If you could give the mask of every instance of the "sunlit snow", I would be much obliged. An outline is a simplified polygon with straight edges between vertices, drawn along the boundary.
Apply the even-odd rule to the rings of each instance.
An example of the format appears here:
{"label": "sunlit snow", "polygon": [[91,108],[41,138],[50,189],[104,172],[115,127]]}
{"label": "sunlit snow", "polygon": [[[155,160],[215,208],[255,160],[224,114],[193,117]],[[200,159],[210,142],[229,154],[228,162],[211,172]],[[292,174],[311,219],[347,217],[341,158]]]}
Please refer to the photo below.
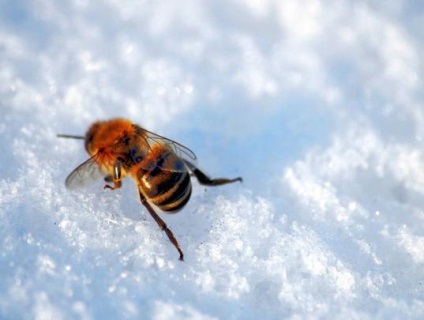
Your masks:
{"label": "sunlit snow", "polygon": [[[424,63],[424,8],[413,1],[236,0],[232,1],[116,1],[54,0],[0,1],[0,319],[422,319],[424,315]],[[134,185],[129,179],[119,191],[103,190],[102,182],[81,190],[66,190],[64,178],[87,157],[81,140],[57,139],[56,133],[83,135],[92,121],[124,116],[152,131],[183,143],[197,154],[199,167],[213,177],[243,177],[245,181],[216,188],[201,187],[195,180],[191,202],[177,215],[160,214],[175,234],[185,252],[185,262],[179,262],[176,250],[139,202]]]}

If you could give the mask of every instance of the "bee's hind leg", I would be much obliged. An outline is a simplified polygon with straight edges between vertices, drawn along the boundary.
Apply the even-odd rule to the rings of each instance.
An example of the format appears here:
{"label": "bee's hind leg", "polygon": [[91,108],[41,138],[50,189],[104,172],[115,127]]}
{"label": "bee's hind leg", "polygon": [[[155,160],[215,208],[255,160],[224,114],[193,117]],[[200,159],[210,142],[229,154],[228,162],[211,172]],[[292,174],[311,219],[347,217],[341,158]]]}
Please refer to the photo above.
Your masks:
{"label": "bee's hind leg", "polygon": [[231,179],[227,178],[217,178],[213,179],[209,178],[206,174],[201,171],[195,166],[191,163],[187,161],[185,161],[186,164],[194,176],[196,177],[200,184],[208,186],[217,186],[235,182],[240,181],[238,182],[242,182],[242,178],[240,177],[235,178]]}

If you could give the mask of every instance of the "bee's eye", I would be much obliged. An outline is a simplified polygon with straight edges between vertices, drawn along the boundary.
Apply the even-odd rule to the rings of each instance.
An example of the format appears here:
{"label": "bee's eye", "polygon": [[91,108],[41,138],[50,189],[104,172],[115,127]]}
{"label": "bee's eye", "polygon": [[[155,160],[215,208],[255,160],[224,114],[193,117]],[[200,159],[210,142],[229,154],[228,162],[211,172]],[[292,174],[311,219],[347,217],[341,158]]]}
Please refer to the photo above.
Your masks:
{"label": "bee's eye", "polygon": [[130,157],[133,162],[138,163],[142,161],[144,159],[140,156],[137,156],[137,150],[135,149],[131,149],[129,153]]}

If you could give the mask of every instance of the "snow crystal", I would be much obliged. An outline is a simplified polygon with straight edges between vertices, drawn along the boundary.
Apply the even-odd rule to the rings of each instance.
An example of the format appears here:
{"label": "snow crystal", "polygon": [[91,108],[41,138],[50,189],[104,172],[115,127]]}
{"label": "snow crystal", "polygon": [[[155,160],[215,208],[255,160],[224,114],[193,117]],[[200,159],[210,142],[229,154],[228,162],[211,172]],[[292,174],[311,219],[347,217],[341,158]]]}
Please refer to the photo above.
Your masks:
{"label": "snow crystal", "polygon": [[[126,1],[40,0],[33,2],[11,1],[0,4],[0,245],[0,319],[355,319],[420,319],[424,317],[424,162],[423,149],[424,125],[422,9],[417,4],[400,1],[312,1],[300,4],[297,0],[277,1],[239,0],[208,3],[189,0],[162,2]],[[185,262],[179,262],[176,250],[139,202],[135,186],[128,179],[118,191],[103,190],[102,181],[81,190],[69,191],[64,186],[65,177],[88,157],[80,140],[58,139],[57,133],[83,135],[94,120],[123,117],[186,145],[197,154],[199,167],[212,177],[243,177],[243,182],[215,188],[207,188],[194,181],[192,199],[178,215],[161,215],[185,251]]]}

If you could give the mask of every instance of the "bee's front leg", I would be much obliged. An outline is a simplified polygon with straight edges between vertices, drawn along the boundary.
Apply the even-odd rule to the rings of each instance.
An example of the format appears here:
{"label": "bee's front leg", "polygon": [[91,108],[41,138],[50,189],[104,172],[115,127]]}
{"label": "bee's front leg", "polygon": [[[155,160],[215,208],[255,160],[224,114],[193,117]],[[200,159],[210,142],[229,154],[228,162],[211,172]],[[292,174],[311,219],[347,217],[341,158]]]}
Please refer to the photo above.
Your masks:
{"label": "bee's front leg", "polygon": [[114,190],[120,188],[122,185],[122,172],[121,167],[122,169],[121,161],[117,160],[114,165],[113,168],[113,172],[112,174],[105,177],[105,181],[108,182],[113,182],[113,186],[106,184],[104,185],[104,189],[109,189]]}

